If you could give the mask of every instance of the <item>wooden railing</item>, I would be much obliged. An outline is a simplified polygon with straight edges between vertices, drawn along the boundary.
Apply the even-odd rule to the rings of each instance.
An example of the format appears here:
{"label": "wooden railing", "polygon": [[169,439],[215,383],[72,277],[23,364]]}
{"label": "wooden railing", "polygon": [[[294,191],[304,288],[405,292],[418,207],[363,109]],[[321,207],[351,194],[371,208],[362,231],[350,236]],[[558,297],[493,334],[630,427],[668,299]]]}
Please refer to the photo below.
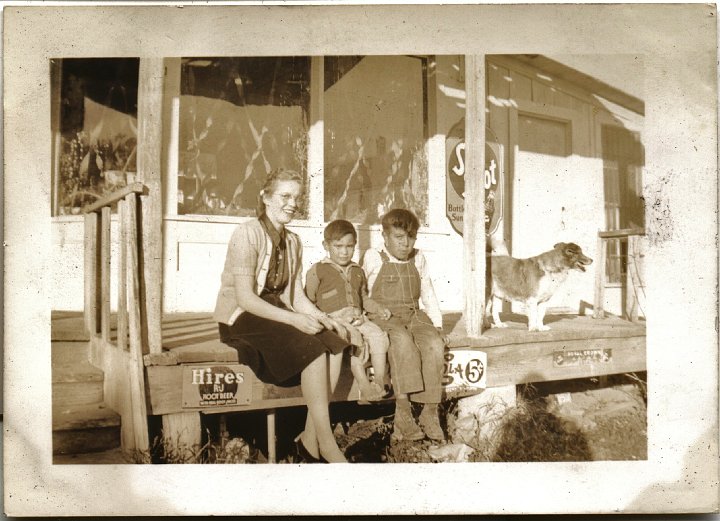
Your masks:
{"label": "wooden railing", "polygon": [[[106,403],[122,416],[121,438],[124,449],[148,450],[147,412],[144,383],[143,351],[147,349],[147,320],[143,311],[143,296],[141,292],[142,263],[139,196],[148,192],[142,183],[134,183],[84,208],[85,281],[84,312],[85,325],[90,337],[90,361],[105,371],[104,391]],[[117,273],[117,316],[116,337],[112,338],[111,313],[111,248],[113,241],[111,234],[111,208],[117,203],[119,229]]]}
{"label": "wooden railing", "polygon": [[624,291],[623,314],[629,321],[638,322],[640,303],[639,295],[644,289],[642,262],[643,250],[641,241],[645,234],[644,229],[634,228],[600,232],[598,233],[596,278],[595,287],[594,318],[605,318],[604,308],[606,280],[606,266],[608,258],[608,244],[612,241],[627,242],[627,253],[624,257],[626,268],[622,282]]}

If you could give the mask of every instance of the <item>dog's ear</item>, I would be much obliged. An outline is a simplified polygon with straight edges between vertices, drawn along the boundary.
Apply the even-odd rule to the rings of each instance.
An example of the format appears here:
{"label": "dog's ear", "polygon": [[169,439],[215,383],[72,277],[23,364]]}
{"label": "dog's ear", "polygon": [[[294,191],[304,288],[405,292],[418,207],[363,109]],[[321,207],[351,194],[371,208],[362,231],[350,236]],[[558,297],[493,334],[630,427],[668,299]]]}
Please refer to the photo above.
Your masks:
{"label": "dog's ear", "polygon": [[566,245],[566,243],[562,242],[558,243],[557,243],[552,247],[555,249],[563,249]]}

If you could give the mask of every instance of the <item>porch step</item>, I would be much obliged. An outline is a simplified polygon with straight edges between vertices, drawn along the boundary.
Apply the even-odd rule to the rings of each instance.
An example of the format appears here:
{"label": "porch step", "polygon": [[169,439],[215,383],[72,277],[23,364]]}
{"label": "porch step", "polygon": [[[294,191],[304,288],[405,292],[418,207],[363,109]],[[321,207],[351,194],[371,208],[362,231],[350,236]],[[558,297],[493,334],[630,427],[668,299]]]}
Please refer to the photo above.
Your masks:
{"label": "porch step", "polygon": [[52,362],[52,387],[53,405],[66,407],[78,405],[88,405],[103,402],[103,372],[91,365],[88,361],[87,351],[88,347],[86,342],[52,342],[51,358]]}
{"label": "porch step", "polygon": [[76,454],[98,452],[114,449],[120,447],[120,416],[102,403],[65,406],[59,404],[53,408],[53,454]]}
{"label": "porch step", "polygon": [[53,445],[53,455],[74,455],[100,452],[120,448],[120,416],[104,404],[104,373],[88,362],[88,341],[52,341],[51,346],[52,377]]}
{"label": "porch step", "polygon": [[111,449],[100,452],[73,454],[59,454],[53,456],[53,464],[79,464],[83,465],[90,464],[124,464],[135,463],[130,456],[125,453],[119,448]]}

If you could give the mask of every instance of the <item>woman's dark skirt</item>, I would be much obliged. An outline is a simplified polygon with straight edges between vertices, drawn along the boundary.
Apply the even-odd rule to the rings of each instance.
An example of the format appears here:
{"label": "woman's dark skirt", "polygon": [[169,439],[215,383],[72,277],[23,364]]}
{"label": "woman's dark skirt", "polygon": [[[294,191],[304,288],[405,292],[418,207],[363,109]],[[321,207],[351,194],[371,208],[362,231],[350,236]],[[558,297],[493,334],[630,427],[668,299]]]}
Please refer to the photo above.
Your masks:
{"label": "woman's dark skirt", "polygon": [[[222,342],[237,350],[239,363],[247,365],[261,381],[285,387],[300,385],[300,373],[313,361],[323,353],[338,354],[351,345],[332,331],[325,330],[315,335],[306,334],[292,326],[260,317],[248,312],[243,312],[232,325],[219,323],[219,331]],[[268,293],[261,296],[267,302],[283,309],[287,309],[278,294]]]}

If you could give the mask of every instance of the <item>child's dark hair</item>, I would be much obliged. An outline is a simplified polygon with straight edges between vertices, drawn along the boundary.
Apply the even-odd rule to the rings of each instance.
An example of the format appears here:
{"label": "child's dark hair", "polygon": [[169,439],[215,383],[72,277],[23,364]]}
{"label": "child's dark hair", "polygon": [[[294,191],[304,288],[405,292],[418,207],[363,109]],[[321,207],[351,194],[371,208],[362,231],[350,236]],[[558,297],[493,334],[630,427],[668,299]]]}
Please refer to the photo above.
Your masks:
{"label": "child's dark hair", "polygon": [[382,219],[383,232],[389,232],[393,228],[398,228],[407,232],[409,236],[413,237],[416,236],[419,226],[419,221],[415,214],[406,209],[401,209],[397,208],[389,211]]}
{"label": "child's dark hair", "polygon": [[348,220],[334,220],[327,225],[324,230],[324,237],[325,241],[339,240],[350,233],[357,242],[357,233],[353,225]]}

